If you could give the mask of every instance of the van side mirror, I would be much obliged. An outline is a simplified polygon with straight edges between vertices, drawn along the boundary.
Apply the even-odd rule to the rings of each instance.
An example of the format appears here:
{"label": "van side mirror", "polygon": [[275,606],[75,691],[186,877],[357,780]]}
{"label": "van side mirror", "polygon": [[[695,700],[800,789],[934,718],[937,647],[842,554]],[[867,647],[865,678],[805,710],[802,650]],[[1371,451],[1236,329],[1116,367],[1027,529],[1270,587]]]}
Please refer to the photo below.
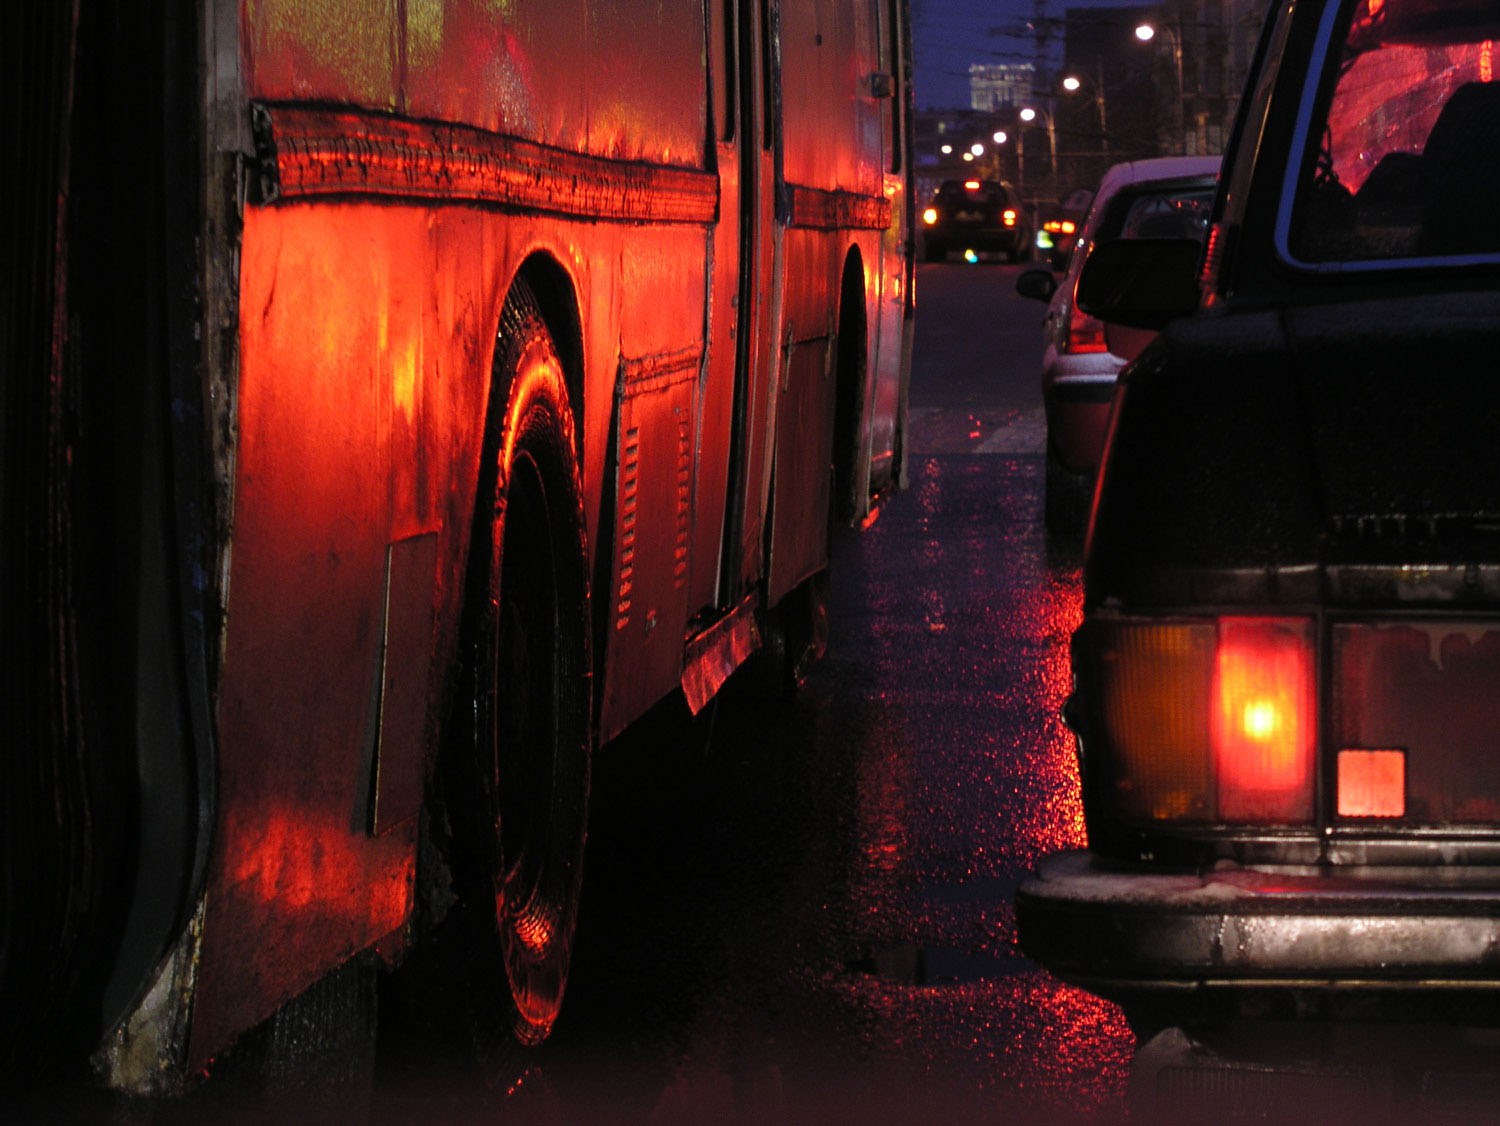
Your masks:
{"label": "van side mirror", "polygon": [[1199,301],[1198,276],[1203,244],[1195,238],[1114,239],[1095,245],[1081,273],[1077,293],[1077,307],[1084,312],[1101,320],[1138,328],[1159,330],[1171,320],[1194,312]]}

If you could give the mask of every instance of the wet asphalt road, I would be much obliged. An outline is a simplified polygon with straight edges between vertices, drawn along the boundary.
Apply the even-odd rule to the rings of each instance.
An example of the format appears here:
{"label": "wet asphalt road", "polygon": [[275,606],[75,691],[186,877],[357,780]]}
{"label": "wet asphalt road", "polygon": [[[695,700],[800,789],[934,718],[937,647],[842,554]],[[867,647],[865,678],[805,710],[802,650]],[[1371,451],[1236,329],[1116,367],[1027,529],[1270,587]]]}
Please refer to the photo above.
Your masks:
{"label": "wet asphalt road", "polygon": [[[1057,714],[1069,682],[1066,648],[1081,599],[1077,545],[1048,545],[1041,528],[1042,438],[1038,384],[1040,306],[1014,296],[1015,267],[952,264],[921,268],[909,490],[886,500],[873,523],[836,543],[831,649],[793,701],[776,696],[747,668],[695,722],[675,703],[599,755],[580,940],[564,1018],[515,1089],[490,1101],[498,1120],[671,1123],[1020,1121],[1118,1117],[1134,1040],[1117,1008],[1052,979],[1018,952],[1011,895],[1038,855],[1083,839],[1073,747]],[[386,1109],[430,1105],[430,1090],[384,1093]]]}

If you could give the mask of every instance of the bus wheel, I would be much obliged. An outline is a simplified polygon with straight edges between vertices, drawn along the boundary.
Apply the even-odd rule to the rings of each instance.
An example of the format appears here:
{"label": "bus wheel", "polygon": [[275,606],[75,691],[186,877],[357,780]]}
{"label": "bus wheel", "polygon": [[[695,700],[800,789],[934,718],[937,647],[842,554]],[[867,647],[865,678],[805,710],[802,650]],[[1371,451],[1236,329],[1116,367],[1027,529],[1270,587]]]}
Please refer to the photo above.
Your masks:
{"label": "bus wheel", "polygon": [[562,364],[530,290],[519,281],[504,307],[493,372],[493,405],[476,515],[468,587],[470,614],[465,650],[467,673],[459,727],[465,736],[445,797],[454,838],[453,875],[461,907],[481,942],[477,977],[493,975],[487,990],[479,980],[469,1008],[479,1053],[544,1040],[558,1015],[566,983],[576,927],[586,829],[591,750],[591,652],[583,507],[572,418]]}

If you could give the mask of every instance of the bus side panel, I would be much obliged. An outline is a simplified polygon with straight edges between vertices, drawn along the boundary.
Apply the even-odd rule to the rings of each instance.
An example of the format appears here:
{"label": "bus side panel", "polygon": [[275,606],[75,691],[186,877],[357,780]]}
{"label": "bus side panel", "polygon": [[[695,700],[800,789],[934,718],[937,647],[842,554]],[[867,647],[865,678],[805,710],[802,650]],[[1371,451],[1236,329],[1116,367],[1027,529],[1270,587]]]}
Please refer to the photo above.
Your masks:
{"label": "bus side panel", "polygon": [[240,0],[245,88],[259,98],[297,101],[313,95],[331,102],[363,105],[390,111],[399,110],[400,70],[398,0],[244,0]]}
{"label": "bus side panel", "polygon": [[891,225],[880,234],[877,254],[866,258],[866,262],[878,262],[878,317],[872,319],[874,338],[870,359],[873,397],[870,430],[870,495],[890,485],[903,485],[900,446],[905,426],[914,312],[914,214],[909,182],[911,118],[909,19],[906,0],[874,0],[881,5],[882,68],[893,75],[893,95],[883,110],[884,157],[883,192],[892,205]]}
{"label": "bus side panel", "polygon": [[702,0],[636,0],[626,3],[590,3],[585,0],[452,0],[446,3],[400,4],[395,0],[314,0],[242,0],[248,50],[247,87],[254,97],[270,101],[322,101],[353,104],[431,120],[455,122],[593,155],[702,168],[706,157],[706,113],[702,86],[704,46]]}
{"label": "bus side panel", "polygon": [[708,244],[703,228],[686,226],[621,230],[608,267],[618,278],[618,312],[598,325],[618,324],[618,335],[595,334],[601,352],[598,367],[615,379],[614,464],[607,466],[602,488],[613,491],[612,567],[610,589],[595,591],[594,598],[605,600],[605,660],[600,738],[609,739],[672,690],[681,679],[689,610],[688,585],[692,521],[694,445],[698,431],[698,386],[704,355],[704,301]]}
{"label": "bus side panel", "polygon": [[783,176],[788,183],[874,195],[880,193],[880,104],[870,96],[870,76],[878,70],[877,29],[870,0],[849,4],[818,0],[814,3],[789,3],[782,7],[782,32],[784,135]]}
{"label": "bus side panel", "polygon": [[[191,1052],[194,1065],[351,955],[403,925],[410,905],[418,792],[405,791],[376,816],[376,750],[380,718],[389,731],[426,732],[454,632],[503,270],[485,250],[495,219],[474,213],[350,204],[250,209],[246,212],[241,273],[239,439],[225,658],[219,700],[219,821],[211,863]],[[420,687],[398,693],[410,715],[381,714],[382,654],[388,623],[414,623],[391,642],[408,650],[420,646],[425,615],[431,641],[407,657]],[[409,741],[379,751],[406,757],[383,772],[413,777],[410,756],[426,749]],[[387,589],[407,604],[388,608]]]}
{"label": "bus side panel", "polygon": [[792,229],[785,233],[786,260],[783,353],[780,369],[771,513],[772,532],[767,599],[772,606],[803,580],[827,564],[835,383],[833,363],[843,238],[835,232]]}

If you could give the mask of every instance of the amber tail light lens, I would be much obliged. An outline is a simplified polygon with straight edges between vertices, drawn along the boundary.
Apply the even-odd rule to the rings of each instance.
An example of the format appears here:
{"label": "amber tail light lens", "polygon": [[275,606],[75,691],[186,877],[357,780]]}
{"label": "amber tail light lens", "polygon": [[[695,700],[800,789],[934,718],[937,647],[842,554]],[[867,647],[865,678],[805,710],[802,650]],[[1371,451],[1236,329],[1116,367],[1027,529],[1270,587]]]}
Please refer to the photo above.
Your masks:
{"label": "amber tail light lens", "polygon": [[1157,822],[1267,824],[1303,823],[1312,820],[1316,717],[1312,623],[1309,619],[1227,617],[1216,620],[1127,620],[1096,624],[1093,660],[1104,731],[1104,772],[1113,809],[1125,819]]}
{"label": "amber tail light lens", "polygon": [[1208,754],[1209,717],[1206,705],[1212,685],[1215,629],[1211,622],[1114,622],[1102,631],[1098,668],[1106,747],[1111,760],[1107,772],[1118,812],[1127,818],[1157,821],[1207,821],[1214,815]]}

